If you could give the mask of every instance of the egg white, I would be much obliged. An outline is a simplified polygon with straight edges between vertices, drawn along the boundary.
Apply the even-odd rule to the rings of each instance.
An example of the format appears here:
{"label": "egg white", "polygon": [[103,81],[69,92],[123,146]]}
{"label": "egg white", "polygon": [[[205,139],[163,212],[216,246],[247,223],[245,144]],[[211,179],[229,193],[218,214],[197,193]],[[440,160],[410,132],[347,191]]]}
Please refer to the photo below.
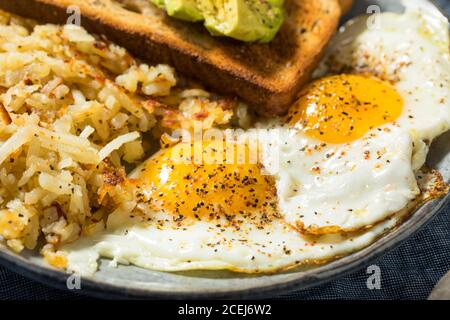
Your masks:
{"label": "egg white", "polygon": [[450,129],[450,48],[449,25],[448,20],[428,1],[420,0],[403,1],[406,10],[404,14],[390,13],[377,14],[371,17],[359,17],[347,23],[333,40],[326,56],[316,72],[315,77],[319,77],[344,71],[359,74],[369,74],[391,82],[404,101],[404,112],[394,124],[411,132],[414,143],[413,165],[414,169],[419,169],[425,163],[428,147],[435,138]]}
{"label": "egg white", "polygon": [[430,144],[437,137],[450,129],[450,62],[449,27],[447,19],[424,0],[404,1],[407,8],[405,14],[383,13],[370,18],[361,17],[351,21],[343,27],[332,42],[329,51],[316,72],[315,77],[323,77],[343,71],[377,77],[390,82],[403,99],[404,107],[402,114],[396,121],[384,125],[367,133],[362,139],[341,145],[326,144],[321,148],[321,142],[308,137],[300,131],[281,129],[263,144],[266,151],[263,163],[271,174],[276,177],[280,210],[288,222],[295,226],[300,226],[304,232],[321,233],[351,231],[361,228],[368,228],[401,209],[419,193],[413,173],[424,165]]}
{"label": "egg white", "polygon": [[374,130],[361,139],[341,145],[327,144],[306,136],[298,130],[284,128],[274,129],[270,139],[259,141],[263,147],[263,163],[268,173],[275,177],[280,211],[287,222],[305,232],[321,234],[347,232],[369,227],[404,208],[419,192],[411,163],[412,149],[412,137],[407,131],[388,125]]}
{"label": "egg white", "polygon": [[115,220],[105,232],[81,239],[63,248],[68,254],[68,271],[84,275],[93,275],[97,270],[99,257],[107,257],[113,259],[110,265],[123,264],[132,264],[148,269],[164,271],[206,270],[228,270],[251,273],[260,272],[272,272],[299,265],[321,263],[357,250],[368,245],[399,222],[405,212],[389,219],[367,232],[348,235],[332,235],[317,237],[302,236],[279,219],[266,225],[261,229],[244,221],[238,230],[231,227],[219,227],[215,224],[201,222],[180,226],[173,222],[173,218],[170,214],[154,213],[152,221],[143,222],[129,218],[129,214],[116,212],[110,219]]}

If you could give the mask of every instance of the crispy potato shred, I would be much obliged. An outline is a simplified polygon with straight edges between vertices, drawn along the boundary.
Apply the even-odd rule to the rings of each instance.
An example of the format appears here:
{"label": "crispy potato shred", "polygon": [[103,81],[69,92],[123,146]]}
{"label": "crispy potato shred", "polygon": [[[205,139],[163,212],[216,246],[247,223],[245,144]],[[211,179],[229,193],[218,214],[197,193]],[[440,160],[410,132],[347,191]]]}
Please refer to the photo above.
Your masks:
{"label": "crispy potato shred", "polygon": [[149,66],[136,60],[123,49],[76,26],[39,25],[34,22],[0,11],[0,236],[10,248],[16,252],[37,247],[39,237],[45,241],[40,250],[45,259],[55,267],[65,268],[67,260],[57,246],[75,241],[83,234],[89,234],[103,228],[108,215],[120,206],[133,207],[133,199],[125,169],[130,165],[137,165],[151,154],[152,143],[180,128],[192,130],[193,120],[199,122],[205,130],[214,126],[230,126],[239,105],[236,101],[210,95],[199,86],[176,77],[172,68],[166,65]]}

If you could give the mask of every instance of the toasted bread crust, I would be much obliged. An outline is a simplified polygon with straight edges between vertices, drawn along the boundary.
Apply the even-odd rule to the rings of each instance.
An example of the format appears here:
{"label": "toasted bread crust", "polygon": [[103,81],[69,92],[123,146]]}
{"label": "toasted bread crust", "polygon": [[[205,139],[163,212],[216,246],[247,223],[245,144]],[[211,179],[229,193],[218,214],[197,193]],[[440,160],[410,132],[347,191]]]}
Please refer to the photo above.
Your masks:
{"label": "toasted bread crust", "polygon": [[80,8],[82,25],[91,32],[105,35],[112,41],[126,48],[133,54],[151,63],[166,63],[175,67],[177,71],[187,76],[197,78],[209,88],[223,94],[236,95],[253,106],[257,112],[266,115],[284,114],[301,87],[308,80],[311,73],[320,59],[327,44],[336,30],[341,14],[340,0],[286,0],[286,20],[280,31],[270,44],[248,44],[225,38],[217,38],[210,36],[202,26],[169,18],[162,10],[156,8],[147,0],[0,0],[0,8],[13,13],[46,22],[62,24],[66,23],[68,18],[67,7],[72,5]]}

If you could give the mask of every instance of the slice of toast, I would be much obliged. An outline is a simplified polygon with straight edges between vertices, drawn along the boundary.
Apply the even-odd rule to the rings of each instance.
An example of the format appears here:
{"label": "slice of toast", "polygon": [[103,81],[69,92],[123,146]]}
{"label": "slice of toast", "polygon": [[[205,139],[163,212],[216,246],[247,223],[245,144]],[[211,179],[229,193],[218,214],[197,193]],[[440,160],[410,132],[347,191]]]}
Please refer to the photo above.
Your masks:
{"label": "slice of toast", "polygon": [[286,17],[284,24],[273,41],[268,44],[249,44],[227,38],[210,36],[201,24],[189,23],[168,17],[163,10],[156,7],[147,0],[0,0],[0,9],[44,22],[64,24],[73,10],[66,10],[70,5],[80,8],[82,25],[91,32],[105,35],[112,41],[126,48],[133,54],[151,63],[166,63],[176,68],[178,72],[201,81],[206,87],[219,93],[234,95],[239,97],[255,108],[258,113],[266,115],[284,114],[301,87],[308,80],[311,73],[318,62],[326,46],[337,28],[341,14],[340,0],[285,0]]}

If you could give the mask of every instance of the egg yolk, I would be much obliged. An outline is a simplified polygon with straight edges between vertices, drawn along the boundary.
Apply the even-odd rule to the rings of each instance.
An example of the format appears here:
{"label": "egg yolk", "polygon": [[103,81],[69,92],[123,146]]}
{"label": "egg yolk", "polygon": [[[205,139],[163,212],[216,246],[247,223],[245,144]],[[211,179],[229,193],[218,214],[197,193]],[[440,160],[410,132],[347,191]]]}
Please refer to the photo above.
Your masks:
{"label": "egg yolk", "polygon": [[[261,219],[266,214],[273,211],[276,206],[276,190],[273,178],[263,174],[261,164],[250,164],[250,148],[245,145],[241,145],[231,142],[217,142],[212,141],[200,143],[200,150],[192,145],[181,143],[173,147],[161,151],[146,163],[139,174],[138,185],[141,193],[153,209],[173,214],[175,220],[183,220],[188,217],[200,220],[209,220],[224,216],[230,219],[237,217],[247,217],[257,212]],[[194,161],[193,152],[200,152],[202,161]]]}
{"label": "egg yolk", "polygon": [[393,87],[388,83],[372,78],[356,75],[337,75],[320,79],[312,83],[301,92],[298,100],[291,108],[285,120],[288,124],[302,128],[306,134],[324,142],[338,144],[350,142],[360,138],[369,131],[384,124],[394,121],[401,115],[403,107],[403,99]]}

